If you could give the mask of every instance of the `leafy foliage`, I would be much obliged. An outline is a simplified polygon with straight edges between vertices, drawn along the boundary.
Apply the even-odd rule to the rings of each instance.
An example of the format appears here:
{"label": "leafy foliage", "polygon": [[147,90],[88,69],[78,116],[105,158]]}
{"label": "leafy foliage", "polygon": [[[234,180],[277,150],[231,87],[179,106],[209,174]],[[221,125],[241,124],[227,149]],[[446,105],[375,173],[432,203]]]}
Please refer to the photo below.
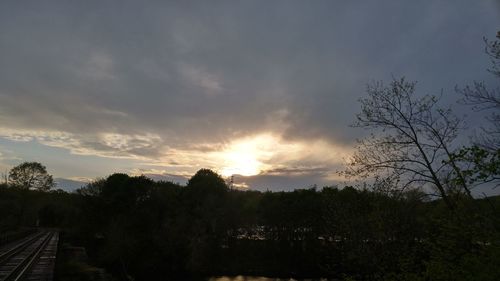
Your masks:
{"label": "leafy foliage", "polygon": [[493,183],[498,187],[500,184],[500,150],[492,151],[487,150],[478,146],[473,146],[469,147],[465,147],[461,149],[453,155],[455,161],[463,163],[462,173],[464,173],[468,179],[470,184],[476,184]]}

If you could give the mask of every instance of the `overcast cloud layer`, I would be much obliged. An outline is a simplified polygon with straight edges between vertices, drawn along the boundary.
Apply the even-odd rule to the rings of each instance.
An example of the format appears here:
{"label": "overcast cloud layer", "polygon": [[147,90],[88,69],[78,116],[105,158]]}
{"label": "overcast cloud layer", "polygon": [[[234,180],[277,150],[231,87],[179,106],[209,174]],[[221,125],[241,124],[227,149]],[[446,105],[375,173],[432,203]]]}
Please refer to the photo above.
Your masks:
{"label": "overcast cloud layer", "polygon": [[[443,88],[446,102],[454,103],[458,98],[452,88],[482,79],[491,85],[496,82],[485,70],[489,65],[484,52],[483,36],[492,38],[500,28],[500,7],[496,1],[393,1],[287,1],[123,1],[3,1],[0,5],[0,137],[5,140],[0,145],[0,161],[5,168],[29,157],[20,152],[20,142],[36,142],[40,151],[55,146],[74,156],[50,160],[60,169],[53,172],[62,177],[93,177],[84,166],[89,164],[84,155],[100,158],[94,162],[120,159],[126,169],[115,163],[106,172],[123,169],[129,172],[187,176],[202,166],[222,170],[220,163],[227,160],[219,153],[241,149],[240,141],[257,137],[249,143],[257,152],[262,174],[244,180],[254,186],[284,189],[288,186],[332,183],[338,180],[334,175],[354,142],[363,132],[348,128],[358,110],[357,99],[363,95],[366,83],[402,75],[419,82],[419,90],[425,93],[438,93]],[[480,121],[472,116],[468,123],[474,126]],[[64,158],[74,163],[64,169]]]}

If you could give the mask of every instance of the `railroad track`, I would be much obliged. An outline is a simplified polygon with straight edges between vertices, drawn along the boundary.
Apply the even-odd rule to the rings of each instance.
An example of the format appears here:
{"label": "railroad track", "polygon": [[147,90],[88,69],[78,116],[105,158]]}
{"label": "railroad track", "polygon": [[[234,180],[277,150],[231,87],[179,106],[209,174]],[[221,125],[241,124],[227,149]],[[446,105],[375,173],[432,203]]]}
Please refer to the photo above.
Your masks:
{"label": "railroad track", "polygon": [[0,281],[43,280],[52,280],[58,241],[58,233],[53,231],[45,231],[32,235],[5,249],[0,252]]}

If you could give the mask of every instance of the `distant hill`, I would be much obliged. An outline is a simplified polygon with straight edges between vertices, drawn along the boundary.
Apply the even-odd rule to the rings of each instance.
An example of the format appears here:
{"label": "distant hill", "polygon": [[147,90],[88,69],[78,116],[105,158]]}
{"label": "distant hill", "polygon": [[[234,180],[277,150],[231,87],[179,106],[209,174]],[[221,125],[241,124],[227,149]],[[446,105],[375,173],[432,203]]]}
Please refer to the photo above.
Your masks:
{"label": "distant hill", "polygon": [[88,182],[73,180],[61,178],[57,178],[53,180],[56,182],[56,189],[61,189],[67,192],[72,192],[81,187],[86,185],[87,183]]}
{"label": "distant hill", "polygon": [[143,175],[155,181],[166,181],[176,183],[183,185],[187,184],[188,178],[181,176],[177,175],[165,174],[145,174]]}
{"label": "distant hill", "polygon": [[[88,182],[69,179],[63,178],[55,178],[54,180],[56,183],[56,189],[61,189],[67,192],[72,192],[79,188],[84,186],[88,184]],[[168,181],[184,185],[186,184],[188,179],[184,177],[175,175],[163,174],[162,175],[158,174],[145,174],[145,176],[155,181]]]}

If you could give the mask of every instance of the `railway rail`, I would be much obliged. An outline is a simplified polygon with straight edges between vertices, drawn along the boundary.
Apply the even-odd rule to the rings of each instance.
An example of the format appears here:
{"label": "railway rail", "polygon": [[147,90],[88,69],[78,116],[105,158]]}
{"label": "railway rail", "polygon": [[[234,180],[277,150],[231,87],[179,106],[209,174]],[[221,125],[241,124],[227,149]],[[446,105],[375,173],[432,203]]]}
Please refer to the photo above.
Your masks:
{"label": "railway rail", "polygon": [[53,279],[53,274],[59,236],[57,231],[40,231],[21,240],[15,243],[12,243],[0,249],[0,281],[14,281],[29,280],[48,281]]}

